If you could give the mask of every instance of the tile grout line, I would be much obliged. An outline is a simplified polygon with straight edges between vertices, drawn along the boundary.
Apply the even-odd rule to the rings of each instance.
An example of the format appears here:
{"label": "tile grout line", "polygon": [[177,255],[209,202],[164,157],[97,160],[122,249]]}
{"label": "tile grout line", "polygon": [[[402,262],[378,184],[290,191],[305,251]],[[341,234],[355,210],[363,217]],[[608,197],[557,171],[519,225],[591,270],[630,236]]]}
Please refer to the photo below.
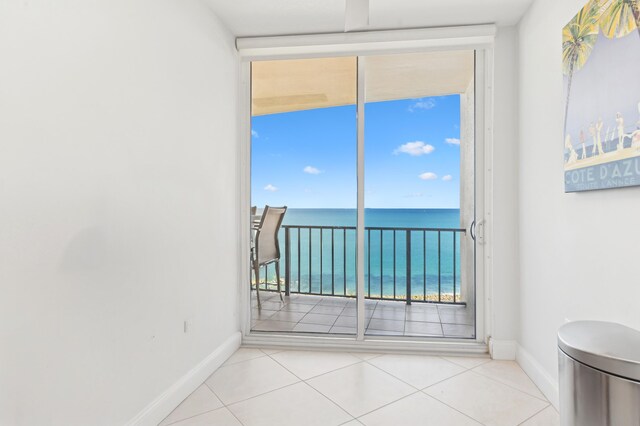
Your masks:
{"label": "tile grout line", "polygon": [[[454,410],[467,417],[481,424],[482,423],[457,409],[434,397],[426,393],[425,390],[431,387],[444,382],[472,370],[465,367],[461,366],[464,370],[451,376],[447,378],[434,383],[422,389],[417,388],[392,374],[383,370],[380,368],[372,364],[371,365],[403,382],[417,390],[417,392],[422,393],[429,397],[433,398]],[[446,360],[442,359],[445,361],[450,362]],[[437,356],[435,357],[442,358]]]}
{"label": "tile grout line", "polygon": [[269,355],[270,358],[279,365],[287,371],[293,375],[301,381],[305,381],[304,379],[300,377],[292,371],[290,370],[276,359]]}
{"label": "tile grout line", "polygon": [[[406,308],[407,310],[407,305],[405,305],[403,312],[404,312],[403,325],[403,329],[402,336],[406,336],[407,320],[407,315]],[[411,278],[410,276],[409,278]]]}
{"label": "tile grout line", "polygon": [[[423,392],[424,390],[443,382],[453,378],[471,370],[467,368],[460,366],[459,367],[463,368],[464,370],[446,378],[433,383],[422,389],[412,385],[409,383],[389,372],[373,364],[369,363],[369,364],[378,369],[386,373],[408,385],[416,389],[420,392]],[[444,361],[449,362],[449,361],[443,359]],[[431,355],[424,355],[427,356],[433,356]],[[407,356],[413,356],[412,354]],[[421,354],[416,356],[422,356]],[[442,357],[434,356],[438,358]],[[457,364],[454,365],[459,366]]]}
{"label": "tile grout line", "polygon": [[401,397],[400,398],[389,402],[373,410],[367,412],[358,416],[354,418],[359,421],[361,421],[359,419],[374,412],[393,404],[398,402],[409,397],[417,394],[421,392],[420,390],[416,390],[418,391],[411,392],[411,393]]}
{"label": "tile grout line", "polygon": [[451,358],[469,358],[471,357],[459,356],[438,355],[437,356],[445,360],[463,368],[465,368],[465,370],[470,371],[478,367],[487,363],[491,362],[492,360],[491,358],[487,358],[486,361],[482,362],[482,363],[472,367],[467,367],[463,365],[459,364],[454,361],[449,360],[444,358],[446,357]]}
{"label": "tile grout line", "polygon": [[[379,409],[383,407],[398,401],[404,398],[417,393],[421,390],[417,390],[411,393],[396,400],[390,402],[382,406],[358,416],[354,416],[343,407],[331,398],[323,393],[305,380],[304,382],[319,393],[339,407],[354,419],[359,421],[358,419],[363,416]],[[348,366],[337,369],[330,372],[319,375],[309,379],[308,380],[314,379],[323,375],[327,374],[347,368],[359,363],[355,363]],[[364,360],[362,360],[361,363],[369,364]],[[410,385],[408,385],[414,389],[417,389]]]}
{"label": "tile grout line", "polygon": [[[437,384],[435,384],[430,386],[420,391],[449,407],[468,417],[481,424],[485,424],[479,420],[472,417],[464,413],[455,407],[452,406],[446,402],[442,400],[436,396],[428,394],[426,390]],[[472,372],[478,375],[480,375],[472,371],[472,368],[467,370],[440,382],[438,383],[442,383],[448,380],[461,375],[465,373]],[[550,406],[550,403],[546,403],[548,404],[535,414],[537,414]],[[530,396],[530,395],[511,387],[512,389],[520,392],[526,394],[524,395]],[[496,382],[500,384],[504,384],[500,382]],[[479,376],[486,377],[481,375]],[[504,386],[510,387],[506,385]]]}
{"label": "tile grout line", "polygon": [[[202,384],[212,393],[223,406],[215,409],[206,411],[184,419],[178,421],[180,422],[199,416],[210,412],[219,410],[223,408],[230,412],[233,417],[237,419],[240,424],[244,426],[244,425],[227,406],[206,382],[206,378]],[[177,423],[178,422],[174,422],[167,425],[166,426]],[[190,394],[183,402],[191,396]]]}
{"label": "tile grout line", "polygon": [[444,332],[444,328],[442,324],[442,317],[440,315],[440,308],[441,307],[437,306],[437,310],[439,321],[440,327],[442,334],[443,337],[445,337]]}
{"label": "tile grout line", "polygon": [[[548,403],[546,404],[550,404],[550,403],[546,398],[542,399],[525,391],[507,383],[501,381],[492,377],[486,375],[475,371],[473,370],[485,364],[480,365],[468,370],[476,374],[506,386],[518,391],[524,394],[532,397],[536,399]],[[541,392],[537,387],[536,385],[536,389]],[[532,383],[535,387],[535,383],[532,382]]]}
{"label": "tile grout line", "polygon": [[[324,297],[321,297],[319,301],[315,304],[313,306],[296,324],[296,326],[308,315],[312,313],[311,311],[316,307],[318,307],[324,299]],[[340,314],[338,314],[338,315],[330,327],[329,330],[331,329],[337,320],[337,319]],[[326,324],[302,323],[305,324],[324,325],[328,325]],[[316,315],[323,315],[325,314],[313,313]],[[344,311],[345,307],[344,306],[341,312]],[[329,334],[329,332],[325,333],[320,333],[323,334]]]}
{"label": "tile grout line", "polygon": [[[245,362],[261,358],[268,355],[265,353],[259,348],[254,348],[258,350],[263,354],[256,357],[243,360],[234,362],[227,364],[226,361],[221,365],[218,369],[233,365],[239,364]],[[245,348],[248,349],[254,349],[252,348]],[[242,347],[238,348],[242,350]]]}
{"label": "tile grout line", "polygon": [[[263,321],[270,321],[270,318],[274,316],[277,313],[283,312],[282,309],[283,309],[287,306],[292,303],[290,299],[286,302],[279,302],[277,303],[282,303],[282,306],[277,310],[268,318]],[[307,312],[303,313],[305,314],[301,319],[305,317],[309,312],[310,310],[314,308],[319,304],[322,299],[321,299],[314,304],[313,304],[311,309]],[[291,322],[295,324],[291,331],[297,326],[300,321],[296,322]],[[282,330],[264,330],[267,332],[280,331],[284,331]],[[262,331],[260,330],[256,330],[252,327],[251,331]],[[267,301],[274,297],[275,296],[271,296]]]}
{"label": "tile grout line", "polygon": [[[224,402],[208,384],[207,382],[208,378],[203,382],[209,389],[218,399],[222,403],[224,407],[228,409],[229,406],[252,399],[284,388],[304,381],[296,375],[291,372],[279,363],[274,359],[272,358],[270,354],[264,354],[268,357],[272,359],[272,360],[280,365],[288,371],[295,377],[298,379],[298,382],[293,383],[276,388],[266,392],[261,393],[257,395],[237,401],[228,404]],[[254,359],[248,360],[242,361],[238,364],[249,361],[253,360]],[[259,358],[254,358],[255,359]]]}
{"label": "tile grout line", "polygon": [[[542,391],[535,383],[526,371],[525,372],[515,359],[514,361],[519,369],[524,373],[527,378],[539,392],[543,395],[544,399],[544,401],[549,403],[551,406],[551,403],[546,397]],[[474,369],[479,367],[484,364],[481,364],[481,365],[474,367]],[[533,395],[531,395],[535,397],[537,396]],[[529,392],[524,392],[527,393]]]}
{"label": "tile grout line", "polygon": [[485,425],[484,423],[479,420],[474,418],[467,414],[439,399],[432,395],[428,394],[423,390],[421,392],[428,397],[432,398],[436,401],[441,403],[447,407],[448,407],[454,411],[464,416],[481,425]]}
{"label": "tile grout line", "polygon": [[[418,391],[397,400],[384,405],[389,405],[416,393],[422,393],[429,397],[433,398],[454,410],[467,417],[483,425],[483,423],[460,411],[456,408],[451,406],[440,400],[424,392],[427,389],[438,384],[470,371],[471,370],[464,367],[466,369],[458,373],[445,379],[441,380],[426,387],[422,389],[417,388],[392,374],[374,365],[369,363],[370,365],[399,380]],[[358,417],[359,418],[365,415],[384,407],[382,406],[377,409]]]}
{"label": "tile grout line", "polygon": [[474,418],[455,407],[440,399],[433,395],[427,394],[426,390],[438,384],[440,384],[455,377],[459,376],[470,371],[472,371],[469,369],[466,370],[439,382],[429,386],[425,388],[420,391],[427,396],[430,397],[446,406],[466,417],[484,426],[484,423],[479,420]]}
{"label": "tile grout line", "polygon": [[[407,318],[407,314],[405,313],[405,329],[404,336],[408,337],[445,337],[444,334],[442,326],[442,322],[440,320],[439,311],[436,305],[436,312],[438,316],[439,321],[437,322],[425,321],[416,321],[412,320],[410,321],[406,319]],[[438,335],[422,334],[417,333],[412,335],[407,335],[406,332],[406,326],[407,322],[414,322],[430,324],[439,324],[442,334],[439,336]],[[427,310],[424,311],[427,312]]]}
{"label": "tile grout line", "polygon": [[289,387],[300,383],[304,381],[300,380],[299,381],[285,385],[279,387],[250,397],[246,398],[227,404],[223,402],[224,406],[229,409],[230,406],[251,400],[261,396]]}
{"label": "tile grout line", "polygon": [[545,407],[533,414],[529,417],[522,421],[523,422],[518,423],[518,426],[520,426],[522,425],[534,417],[535,417],[543,411],[547,409],[551,405],[549,405]]}
{"label": "tile grout line", "polygon": [[418,391],[420,391],[420,389],[415,386],[396,376],[371,363],[367,362],[369,361],[364,361],[364,362],[382,372],[396,379],[409,386]]}
{"label": "tile grout line", "polygon": [[[164,425],[162,426],[169,426],[178,424],[187,420],[189,420],[202,415],[216,411],[220,410],[225,409],[235,416],[227,407],[223,405],[222,407],[214,408],[216,409],[209,410],[181,419],[175,421]],[[244,425],[239,419],[237,420],[241,423],[240,424],[244,426]],[[163,422],[161,420],[161,422],[159,424]]]}
{"label": "tile grout line", "polygon": [[[327,374],[355,365],[361,362],[366,362],[358,357],[348,352],[325,351],[327,353],[337,353],[346,354],[358,359],[358,361],[348,365],[336,368],[337,369],[332,370],[304,379],[300,377],[290,370],[285,366],[277,360],[272,357],[271,358],[277,363],[296,377],[303,381],[311,380],[321,376]],[[304,352],[315,353],[324,351],[319,351],[314,350],[312,351],[302,351]]]}
{"label": "tile grout line", "polygon": [[347,304],[345,304],[340,312],[341,313],[337,315],[336,318],[329,329],[329,332],[335,325],[335,324],[340,316],[341,316],[344,311],[345,310],[348,303],[347,301]]}
{"label": "tile grout line", "polygon": [[439,402],[448,407],[454,411],[464,416],[481,425],[485,425],[478,420],[477,420],[453,407],[449,406],[449,405],[426,393],[422,390],[417,390],[419,391],[414,392],[399,399],[386,404],[380,407],[361,415],[356,418],[359,422],[359,419],[365,416],[373,413],[381,409],[417,394],[421,394],[429,398],[431,398]]}
{"label": "tile grout line", "polygon": [[[335,401],[314,387],[306,381],[302,381],[313,390],[333,404],[349,416],[354,420],[357,418],[354,416],[343,407]],[[344,422],[347,423],[349,422]]]}
{"label": "tile grout line", "polygon": [[366,352],[349,352],[352,354],[363,353],[367,353],[375,355],[371,357],[366,360],[357,356],[358,355],[353,355],[364,361],[366,361],[365,362],[371,359],[374,359],[380,357],[384,355],[384,353]]}
{"label": "tile grout line", "polygon": [[231,414],[240,424],[240,425],[244,426],[244,424],[236,415],[232,410],[227,407],[225,407]]}
{"label": "tile grout line", "polygon": [[[313,390],[324,397],[343,411],[348,415],[355,419],[355,417],[345,409],[332,399],[325,395],[317,389],[307,382],[307,381],[325,374],[327,374],[338,370],[338,369],[316,376],[312,377],[308,379],[303,379],[298,376],[278,361],[272,358],[273,360],[296,377],[300,378],[299,379]],[[361,359],[360,361],[341,368],[345,368],[363,362]]]}
{"label": "tile grout line", "polygon": [[[354,420],[358,419],[343,407],[331,398],[326,395],[319,390],[314,387],[306,381],[303,381],[304,383],[316,392],[325,398],[344,412]],[[348,423],[350,421],[348,421],[344,423]]]}

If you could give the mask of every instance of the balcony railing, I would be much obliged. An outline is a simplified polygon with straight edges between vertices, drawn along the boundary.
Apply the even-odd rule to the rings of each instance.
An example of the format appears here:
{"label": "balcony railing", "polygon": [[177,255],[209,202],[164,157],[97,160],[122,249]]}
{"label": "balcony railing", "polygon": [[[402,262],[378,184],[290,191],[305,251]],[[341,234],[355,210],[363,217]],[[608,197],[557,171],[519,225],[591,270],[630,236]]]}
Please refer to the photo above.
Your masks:
{"label": "balcony railing", "polygon": [[[365,227],[365,297],[370,299],[404,301],[408,304],[415,302],[428,302],[461,304],[460,283],[460,258],[461,238],[466,235],[466,229],[450,228],[423,228]],[[283,280],[286,294],[294,293],[342,297],[356,297],[356,227],[342,226],[312,226],[282,225],[280,240],[282,257],[281,261],[284,266]],[[275,277],[267,271],[265,276],[275,282]],[[261,288],[274,288],[266,282]]]}

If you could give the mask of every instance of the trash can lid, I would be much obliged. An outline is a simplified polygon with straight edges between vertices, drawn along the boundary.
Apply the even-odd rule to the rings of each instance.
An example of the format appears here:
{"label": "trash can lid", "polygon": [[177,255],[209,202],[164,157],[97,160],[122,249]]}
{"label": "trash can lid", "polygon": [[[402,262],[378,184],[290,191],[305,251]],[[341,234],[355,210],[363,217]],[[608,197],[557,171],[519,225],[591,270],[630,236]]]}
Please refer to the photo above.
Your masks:
{"label": "trash can lid", "polygon": [[636,381],[640,381],[640,331],[615,323],[595,321],[578,321],[565,324],[558,331],[558,347],[569,356],[580,362],[598,370]]}

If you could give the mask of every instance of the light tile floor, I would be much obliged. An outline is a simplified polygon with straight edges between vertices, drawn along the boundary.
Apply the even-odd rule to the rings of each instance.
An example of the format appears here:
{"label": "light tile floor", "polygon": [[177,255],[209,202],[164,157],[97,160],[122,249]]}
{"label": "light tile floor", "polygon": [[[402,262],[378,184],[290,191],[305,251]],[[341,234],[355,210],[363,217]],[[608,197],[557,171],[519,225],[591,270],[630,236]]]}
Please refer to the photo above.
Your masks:
{"label": "light tile floor", "polygon": [[364,425],[373,426],[402,425],[437,425],[555,426],[559,424],[558,414],[516,363],[508,361],[493,361],[488,358],[449,357],[408,355],[241,348],[170,414],[160,425],[187,426],[287,426]]}
{"label": "light tile floor", "polygon": [[[356,334],[356,303],[354,299],[339,297],[293,294],[282,302],[276,292],[261,291],[260,295],[262,304],[258,310],[255,292],[252,292],[252,331],[324,333],[339,334]],[[410,305],[399,301],[385,301],[365,300],[366,335],[388,335],[422,337],[473,338],[475,334],[473,309],[464,305],[452,305],[425,303],[414,303]]]}

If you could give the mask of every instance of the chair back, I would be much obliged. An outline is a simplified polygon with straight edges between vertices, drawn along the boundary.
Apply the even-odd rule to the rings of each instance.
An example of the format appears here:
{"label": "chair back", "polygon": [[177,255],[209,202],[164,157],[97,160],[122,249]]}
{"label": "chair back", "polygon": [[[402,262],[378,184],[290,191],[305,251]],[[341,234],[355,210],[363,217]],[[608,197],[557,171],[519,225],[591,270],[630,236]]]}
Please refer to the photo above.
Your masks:
{"label": "chair back", "polygon": [[258,264],[263,264],[280,259],[280,250],[279,246],[278,235],[287,207],[275,207],[265,206],[255,238],[256,258]]}

